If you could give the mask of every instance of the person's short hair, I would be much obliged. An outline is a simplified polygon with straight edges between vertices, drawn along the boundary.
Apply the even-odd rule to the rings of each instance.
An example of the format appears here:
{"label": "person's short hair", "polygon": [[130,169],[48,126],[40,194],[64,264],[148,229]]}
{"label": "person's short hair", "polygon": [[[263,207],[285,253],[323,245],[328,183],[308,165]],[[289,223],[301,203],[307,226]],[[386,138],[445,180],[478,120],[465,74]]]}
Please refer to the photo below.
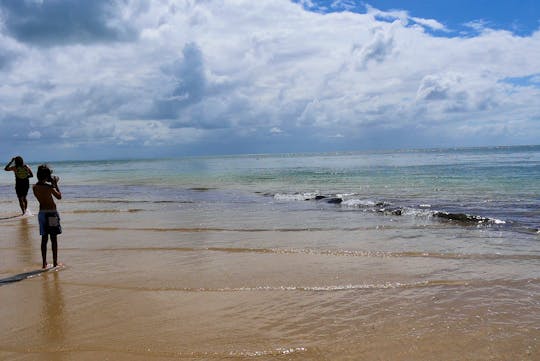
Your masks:
{"label": "person's short hair", "polygon": [[51,177],[52,171],[47,164],[43,164],[38,167],[37,174],[38,181],[48,181]]}
{"label": "person's short hair", "polygon": [[17,156],[14,158],[15,166],[20,167],[22,167],[24,165],[24,161],[22,157],[21,156]]}

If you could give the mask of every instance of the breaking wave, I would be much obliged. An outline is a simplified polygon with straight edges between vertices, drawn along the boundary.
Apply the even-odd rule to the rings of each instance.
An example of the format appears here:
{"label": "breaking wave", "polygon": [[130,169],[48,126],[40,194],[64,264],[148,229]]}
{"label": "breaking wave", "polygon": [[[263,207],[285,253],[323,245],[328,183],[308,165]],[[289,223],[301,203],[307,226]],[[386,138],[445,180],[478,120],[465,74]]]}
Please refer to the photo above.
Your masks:
{"label": "breaking wave", "polygon": [[505,220],[460,212],[450,212],[443,210],[433,210],[431,204],[422,203],[414,206],[406,205],[396,205],[389,202],[360,198],[355,194],[332,194],[326,195],[315,192],[306,192],[304,193],[277,193],[272,196],[276,201],[314,201],[337,205],[342,208],[351,209],[356,209],[388,215],[399,216],[405,215],[419,217],[429,217],[441,220],[451,221],[467,225],[504,225],[509,223]]}

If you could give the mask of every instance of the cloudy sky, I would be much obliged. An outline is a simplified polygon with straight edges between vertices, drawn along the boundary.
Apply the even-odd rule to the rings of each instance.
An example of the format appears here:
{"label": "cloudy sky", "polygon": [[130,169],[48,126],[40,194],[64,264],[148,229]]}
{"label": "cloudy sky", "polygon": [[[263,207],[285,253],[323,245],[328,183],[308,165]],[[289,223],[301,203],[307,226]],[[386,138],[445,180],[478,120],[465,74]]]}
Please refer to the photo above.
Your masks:
{"label": "cloudy sky", "polygon": [[292,0],[0,0],[0,156],[8,160],[17,153],[31,160],[90,159],[248,153],[271,153],[466,146],[540,144],[540,6],[536,0],[508,1],[491,1]]}

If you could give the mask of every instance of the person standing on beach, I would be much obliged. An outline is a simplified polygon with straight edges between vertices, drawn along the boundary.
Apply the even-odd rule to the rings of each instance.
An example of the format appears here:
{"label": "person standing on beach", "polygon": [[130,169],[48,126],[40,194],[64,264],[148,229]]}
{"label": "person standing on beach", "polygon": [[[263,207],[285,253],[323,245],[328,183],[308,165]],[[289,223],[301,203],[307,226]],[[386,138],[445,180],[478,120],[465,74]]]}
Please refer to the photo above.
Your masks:
{"label": "person standing on beach", "polygon": [[10,162],[4,167],[5,171],[14,171],[16,183],[15,188],[21,210],[23,215],[26,214],[27,209],[28,205],[27,196],[29,188],[29,178],[33,177],[33,173],[29,166],[25,164],[23,159],[20,155],[12,158]]}
{"label": "person standing on beach", "polygon": [[60,218],[56,208],[56,204],[53,197],[59,200],[63,197],[58,186],[58,182],[59,178],[56,176],[52,176],[52,170],[45,164],[39,166],[37,172],[38,181],[33,187],[33,192],[39,203],[39,212],[38,217],[41,239],[41,248],[43,268],[47,268],[47,263],[46,258],[48,237],[50,236],[53,256],[53,267],[58,266],[57,253],[57,235],[62,233],[62,229],[60,223]]}

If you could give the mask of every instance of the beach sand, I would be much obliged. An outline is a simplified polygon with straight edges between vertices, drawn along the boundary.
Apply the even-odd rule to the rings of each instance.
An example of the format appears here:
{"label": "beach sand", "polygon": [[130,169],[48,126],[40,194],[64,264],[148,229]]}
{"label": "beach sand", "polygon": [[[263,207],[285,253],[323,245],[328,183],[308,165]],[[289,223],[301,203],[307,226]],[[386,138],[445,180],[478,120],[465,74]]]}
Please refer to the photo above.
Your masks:
{"label": "beach sand", "polygon": [[[212,228],[195,221],[185,221],[173,228],[174,220],[165,212],[103,210],[94,212],[83,212],[68,208],[62,215],[64,233],[59,238],[59,259],[65,266],[21,281],[0,286],[0,359],[5,360],[398,360],[539,360],[539,305],[540,283],[523,279],[497,281],[497,274],[510,272],[507,258],[486,266],[484,259],[465,259],[449,256],[430,257],[422,254],[398,255],[369,251],[382,231],[391,240],[393,229],[360,228],[341,232],[309,229],[240,229],[215,223]],[[41,263],[37,217],[19,217],[0,221],[1,279],[40,268]],[[355,241],[357,252],[338,250],[331,246],[331,239]],[[460,272],[482,272],[482,266],[493,275],[482,279],[469,279]],[[435,229],[430,236],[438,237]]]}

